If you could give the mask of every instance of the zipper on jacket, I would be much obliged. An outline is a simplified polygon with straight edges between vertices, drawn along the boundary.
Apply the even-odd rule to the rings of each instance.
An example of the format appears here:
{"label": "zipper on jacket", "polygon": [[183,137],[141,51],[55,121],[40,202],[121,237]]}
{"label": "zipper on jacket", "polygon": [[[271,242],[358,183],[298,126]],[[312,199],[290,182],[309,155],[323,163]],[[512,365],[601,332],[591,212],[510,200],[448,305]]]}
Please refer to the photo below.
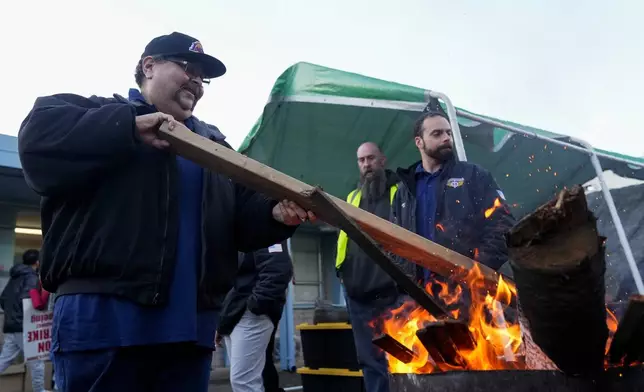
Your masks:
{"label": "zipper on jacket", "polygon": [[205,226],[206,228],[205,222],[206,218],[205,214],[206,210],[205,205],[207,198],[208,186],[209,182],[208,180],[210,177],[208,172],[203,168],[202,186],[201,205],[201,219],[200,236],[201,240],[200,249],[200,268],[198,280],[198,289],[201,287],[205,280],[206,267],[205,254],[206,247]]}
{"label": "zipper on jacket", "polygon": [[170,166],[168,159],[165,166],[166,170],[166,195],[165,214],[166,212],[165,221],[163,235],[163,242],[161,250],[161,257],[160,261],[159,270],[156,281],[155,292],[152,303],[155,305],[158,304],[159,299],[160,295],[159,291],[160,285],[160,281],[162,277],[163,272],[163,268],[165,257],[169,220],[170,210],[169,212],[170,204]]}

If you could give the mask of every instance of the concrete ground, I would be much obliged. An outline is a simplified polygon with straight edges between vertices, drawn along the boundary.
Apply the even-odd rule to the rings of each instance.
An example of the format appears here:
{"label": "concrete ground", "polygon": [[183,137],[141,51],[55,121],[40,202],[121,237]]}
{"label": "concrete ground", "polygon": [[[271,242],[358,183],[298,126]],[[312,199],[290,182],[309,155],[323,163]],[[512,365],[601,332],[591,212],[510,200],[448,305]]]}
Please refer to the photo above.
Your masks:
{"label": "concrete ground", "polygon": [[[229,380],[229,373],[227,368],[212,370],[209,392],[232,392]],[[284,388],[289,387],[302,385],[300,375],[294,372],[279,371],[280,382],[280,386]]]}

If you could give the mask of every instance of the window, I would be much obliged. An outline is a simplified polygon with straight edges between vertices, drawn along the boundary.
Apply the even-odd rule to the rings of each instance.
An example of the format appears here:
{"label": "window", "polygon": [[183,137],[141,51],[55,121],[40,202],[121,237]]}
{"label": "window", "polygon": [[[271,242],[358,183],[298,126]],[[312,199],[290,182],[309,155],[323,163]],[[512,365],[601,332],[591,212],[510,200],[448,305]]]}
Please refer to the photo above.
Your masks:
{"label": "window", "polygon": [[296,303],[311,303],[324,296],[323,291],[323,280],[321,274],[320,240],[318,234],[312,233],[296,233],[291,240],[291,245],[292,259],[294,267],[294,299]]}
{"label": "window", "polygon": [[17,212],[15,228],[14,257],[14,264],[22,263],[22,256],[25,251],[29,249],[35,249],[40,250],[42,245],[40,214],[39,210],[21,210]]}

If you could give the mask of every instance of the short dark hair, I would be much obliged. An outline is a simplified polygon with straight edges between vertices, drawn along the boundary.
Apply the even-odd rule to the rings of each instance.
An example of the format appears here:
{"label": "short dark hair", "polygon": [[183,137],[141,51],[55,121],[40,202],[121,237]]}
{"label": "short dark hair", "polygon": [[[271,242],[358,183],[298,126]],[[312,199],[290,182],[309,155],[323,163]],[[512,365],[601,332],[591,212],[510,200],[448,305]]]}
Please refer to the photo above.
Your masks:
{"label": "short dark hair", "polygon": [[145,75],[142,68],[142,60],[140,60],[137,65],[135,69],[135,81],[139,87],[142,87],[143,82],[145,78]]}
{"label": "short dark hair", "polygon": [[440,117],[444,118],[449,122],[447,116],[440,112],[432,111],[427,111],[422,113],[420,117],[415,121],[413,128],[413,137],[422,137],[423,125],[424,121],[428,118],[436,117]]}
{"label": "short dark hair", "polygon": [[37,262],[39,261],[39,251],[35,249],[29,249],[23,253],[22,260],[23,258],[23,264],[28,265],[33,265]]}

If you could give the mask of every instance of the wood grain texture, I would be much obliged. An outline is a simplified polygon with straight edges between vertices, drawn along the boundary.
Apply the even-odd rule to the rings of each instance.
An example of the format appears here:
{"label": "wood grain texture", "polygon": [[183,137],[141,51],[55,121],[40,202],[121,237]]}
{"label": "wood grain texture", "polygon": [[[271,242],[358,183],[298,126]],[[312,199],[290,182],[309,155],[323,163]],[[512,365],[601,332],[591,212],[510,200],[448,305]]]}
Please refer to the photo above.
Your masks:
{"label": "wood grain texture", "polygon": [[[309,197],[314,187],[208,139],[194,133],[180,123],[170,132],[168,123],[164,123],[160,128],[159,137],[169,142],[173,151],[207,169],[224,174],[237,182],[277,200],[288,199],[313,212],[323,221],[338,228],[338,223],[323,213],[319,214]],[[486,285],[491,291],[495,291],[499,276],[494,270],[454,251],[426,239],[399,226],[366,211],[351,205],[342,200],[327,194],[330,199],[348,216],[356,222],[364,232],[376,241],[387,251],[402,257],[446,277],[465,276],[463,272],[467,272],[477,265],[485,279]]]}
{"label": "wood grain texture", "polygon": [[603,371],[605,348],[608,332],[606,323],[604,275],[605,271],[604,238],[597,233],[596,220],[588,209],[583,188],[576,186],[569,191],[564,189],[557,197],[528,215],[511,230],[508,236],[509,253],[522,311],[527,321],[532,338],[561,371],[569,375],[593,375]]}
{"label": "wood grain texture", "polygon": [[432,298],[424,289],[406,275],[382,250],[376,242],[363,232],[359,226],[354,221],[335,205],[328,195],[319,188],[315,187],[309,196],[313,208],[328,219],[336,222],[339,228],[346,232],[349,237],[363,250],[365,254],[393,279],[399,287],[403,290],[422,307],[438,319],[451,318],[451,316],[443,306]]}

